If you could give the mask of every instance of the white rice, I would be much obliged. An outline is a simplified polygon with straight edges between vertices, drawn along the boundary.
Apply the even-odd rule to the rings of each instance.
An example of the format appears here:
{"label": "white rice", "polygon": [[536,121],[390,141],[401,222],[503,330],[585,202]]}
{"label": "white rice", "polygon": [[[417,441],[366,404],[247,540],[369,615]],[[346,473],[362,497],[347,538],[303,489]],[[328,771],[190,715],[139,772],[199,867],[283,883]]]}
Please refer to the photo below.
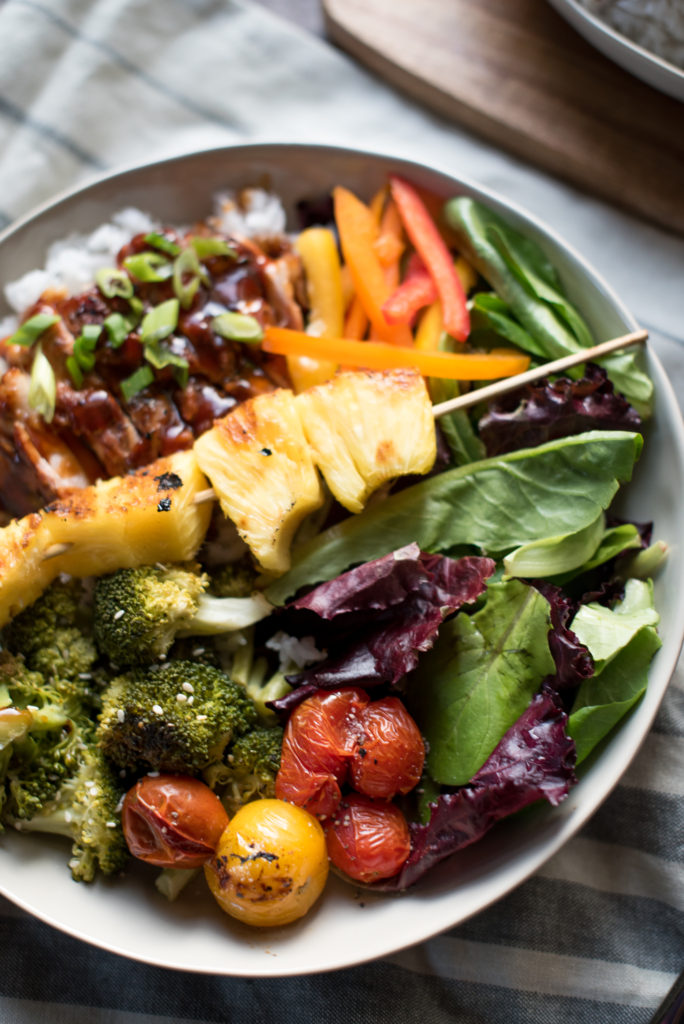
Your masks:
{"label": "white rice", "polygon": [[[72,296],[90,287],[98,270],[116,265],[117,252],[135,235],[160,229],[161,223],[143,210],[128,206],[114,214],[112,218],[89,234],[73,234],[52,244],[47,251],[44,268],[32,270],[4,286],[4,294],[8,304],[15,314],[0,319],[0,338],[15,332],[19,323],[19,315],[36,302],[47,288],[61,288]],[[244,189],[239,194],[224,192],[215,198],[213,223],[216,229],[231,234],[249,237],[270,236],[285,232],[286,213],[278,196],[260,189]]]}
{"label": "white rice", "polygon": [[684,3],[680,0],[579,0],[585,8],[620,33],[650,52],[684,70]]}
{"label": "white rice", "polygon": [[327,652],[319,650],[315,645],[313,637],[309,636],[300,639],[279,631],[272,636],[266,643],[266,647],[278,652],[281,671],[292,671],[293,666],[300,669],[308,665],[322,660],[327,656]]}

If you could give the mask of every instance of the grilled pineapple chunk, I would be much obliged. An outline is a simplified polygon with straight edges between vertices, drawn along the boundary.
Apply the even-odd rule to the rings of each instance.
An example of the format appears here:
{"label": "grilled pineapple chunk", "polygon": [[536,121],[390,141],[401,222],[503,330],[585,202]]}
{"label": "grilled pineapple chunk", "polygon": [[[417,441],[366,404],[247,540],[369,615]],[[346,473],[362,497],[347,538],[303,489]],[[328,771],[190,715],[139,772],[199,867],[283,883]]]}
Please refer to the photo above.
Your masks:
{"label": "grilled pineapple chunk", "polygon": [[432,468],[436,455],[435,431],[430,400],[423,378],[414,370],[340,372],[332,379],[296,396],[296,404],[313,457],[335,498],[352,512],[361,512],[370,494],[383,483],[400,475],[426,473]]}
{"label": "grilled pineapple chunk", "polygon": [[18,520],[14,520],[0,530],[0,626],[6,624],[10,619],[36,600],[57,575],[58,570],[45,555],[53,541],[40,513],[34,513]]}
{"label": "grilled pineapple chunk", "polygon": [[68,550],[48,561],[56,571],[76,576],[101,575],[118,569],[162,562],[184,561],[192,559],[203,540],[211,516],[212,502],[194,504],[196,494],[208,488],[208,484],[191,449],[173,454],[126,476],[107,479],[87,488],[77,490],[49,505],[43,518],[53,544],[69,545]]}
{"label": "grilled pineapple chunk", "polygon": [[289,548],[295,531],[304,517],[323,503],[323,491],[297,413],[292,392],[286,389],[279,389],[246,401],[221,419],[195,442],[194,450],[201,468],[210,479],[225,515],[230,518],[260,564],[267,571],[283,574],[290,566]]}

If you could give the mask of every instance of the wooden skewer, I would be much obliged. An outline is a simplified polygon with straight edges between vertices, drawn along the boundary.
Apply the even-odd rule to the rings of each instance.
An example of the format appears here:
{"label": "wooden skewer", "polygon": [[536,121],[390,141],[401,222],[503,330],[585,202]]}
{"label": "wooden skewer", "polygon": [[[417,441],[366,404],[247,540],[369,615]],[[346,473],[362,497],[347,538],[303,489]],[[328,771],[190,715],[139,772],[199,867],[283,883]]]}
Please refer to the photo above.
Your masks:
{"label": "wooden skewer", "polygon": [[[584,362],[594,360],[614,351],[645,342],[648,337],[648,332],[642,329],[604,342],[597,345],[547,363],[517,375],[502,380],[433,406],[432,411],[435,419],[447,414],[491,399],[514,390],[525,384],[559,372]],[[212,487],[198,492],[193,500],[193,504],[197,505],[216,500],[216,494]],[[68,543],[54,545],[47,549],[42,560],[56,557],[66,552],[72,545]]]}
{"label": "wooden skewer", "polygon": [[436,419],[451,412],[487,401],[514,390],[523,385],[549,375],[557,373],[581,363],[597,359],[614,351],[644,342],[648,336],[648,332],[642,329],[579,351],[508,378],[504,379],[433,406],[433,417]]}

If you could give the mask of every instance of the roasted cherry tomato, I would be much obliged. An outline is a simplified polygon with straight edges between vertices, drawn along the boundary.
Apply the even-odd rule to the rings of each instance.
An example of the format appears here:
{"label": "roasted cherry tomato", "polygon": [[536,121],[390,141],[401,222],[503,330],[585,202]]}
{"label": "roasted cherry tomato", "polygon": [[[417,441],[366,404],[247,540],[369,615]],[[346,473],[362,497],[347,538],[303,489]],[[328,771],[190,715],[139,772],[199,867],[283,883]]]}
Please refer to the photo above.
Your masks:
{"label": "roasted cherry tomato", "polygon": [[209,787],[194,777],[166,774],[155,776],[149,775],[142,778],[129,790],[124,799],[122,811],[122,823],[127,845],[134,856],[148,863],[162,867],[193,868],[200,867],[213,855],[221,836],[230,820],[219,799]]}
{"label": "roasted cherry tomato", "polygon": [[340,690],[316,694],[299,705],[292,714],[285,729],[280,768],[276,780],[276,796],[305,808],[313,814],[323,817],[333,813],[341,798],[340,786],[346,779],[349,762],[363,730],[360,726],[360,716],[369,703],[368,695],[360,688],[345,688]]}
{"label": "roasted cherry tomato", "polygon": [[403,814],[394,804],[383,801],[375,801],[361,794],[352,793],[343,800],[331,821],[326,825],[326,835],[328,854],[332,863],[349,877],[357,881],[369,883],[395,875],[401,868],[410,853],[410,836],[408,826]]}
{"label": "roasted cherry tomato", "polygon": [[425,753],[424,744],[418,727],[400,699],[391,696],[369,703],[362,713],[361,720],[362,733],[350,762],[350,783],[355,790],[373,798],[389,800],[399,793],[406,794],[417,785],[422,775]]}
{"label": "roasted cherry tomato", "polygon": [[250,925],[269,926],[289,924],[307,912],[323,890],[329,870],[324,833],[318,821],[304,809],[276,799],[262,799],[250,802],[238,810],[220,839],[216,853],[205,865],[204,872],[211,890],[222,909],[230,915]]}

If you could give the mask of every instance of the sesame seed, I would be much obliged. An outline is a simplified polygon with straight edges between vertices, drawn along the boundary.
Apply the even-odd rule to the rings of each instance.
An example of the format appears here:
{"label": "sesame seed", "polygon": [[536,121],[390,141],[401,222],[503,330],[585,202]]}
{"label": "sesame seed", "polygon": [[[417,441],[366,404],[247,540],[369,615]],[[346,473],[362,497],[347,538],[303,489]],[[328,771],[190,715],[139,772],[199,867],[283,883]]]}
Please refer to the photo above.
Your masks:
{"label": "sesame seed", "polygon": [[125,711],[122,709],[118,709],[116,715],[117,719],[119,723],[123,723],[125,719]]}
{"label": "sesame seed", "polygon": [[152,711],[157,715],[161,715],[163,714],[163,710],[161,706],[157,704],[156,704],[152,706]]}
{"label": "sesame seed", "polygon": [[176,694],[176,699],[177,701],[182,703],[187,701],[187,695],[180,692]]}
{"label": "sesame seed", "polygon": [[116,828],[117,826],[117,822],[115,821],[107,821],[105,824],[107,828]]}
{"label": "sesame seed", "polygon": [[113,617],[114,621],[117,621],[124,616],[125,612],[125,610],[124,609],[120,609],[115,612]]}
{"label": "sesame seed", "polygon": [[188,682],[184,682],[182,685],[182,689],[187,693],[191,693],[190,694],[194,693],[194,688],[192,684]]}
{"label": "sesame seed", "polygon": [[206,715],[198,714],[195,719],[199,722],[205,721],[207,720],[207,716]]}
{"label": "sesame seed", "polygon": [[199,657],[205,653],[206,649],[205,647],[197,647],[193,649],[192,654],[195,657]]}
{"label": "sesame seed", "polygon": [[148,777],[152,777],[154,778],[159,777],[160,773],[159,771],[151,771],[147,773]]}
{"label": "sesame seed", "polygon": [[193,697],[192,695],[188,697],[187,702],[188,706],[191,706],[194,702],[194,695]]}

